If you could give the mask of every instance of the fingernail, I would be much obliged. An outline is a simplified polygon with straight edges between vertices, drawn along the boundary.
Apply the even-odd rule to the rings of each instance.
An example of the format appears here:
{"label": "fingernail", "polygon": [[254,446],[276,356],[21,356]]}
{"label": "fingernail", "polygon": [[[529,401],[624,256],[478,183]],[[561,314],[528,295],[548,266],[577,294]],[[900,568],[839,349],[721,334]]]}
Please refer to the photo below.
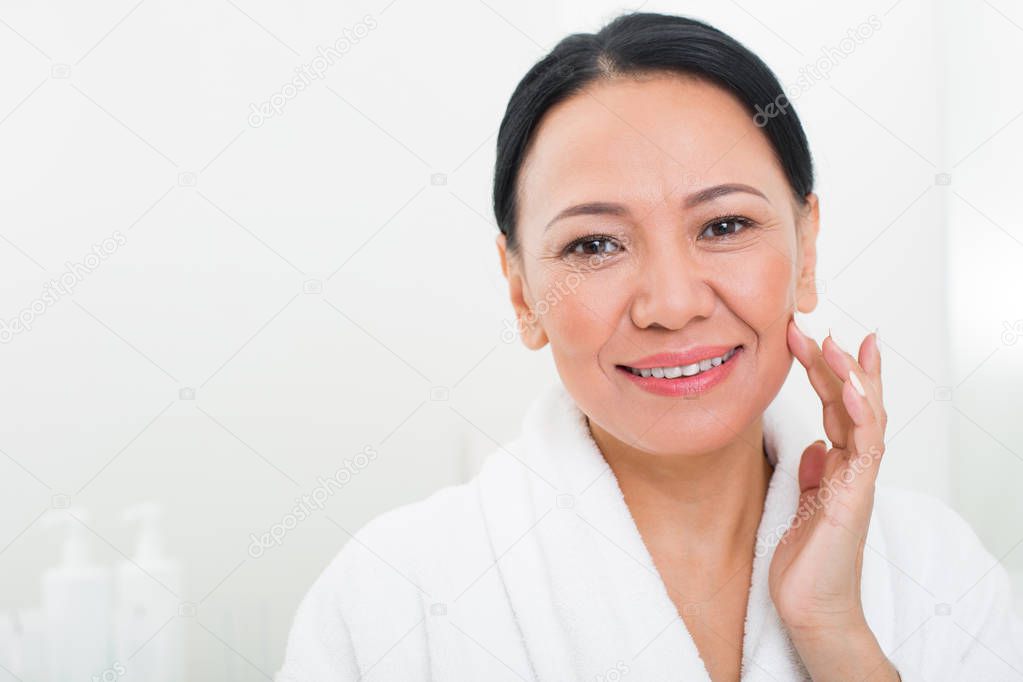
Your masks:
{"label": "fingernail", "polygon": [[833,331],[830,327],[828,334],[831,338],[833,342],[838,348],[844,352],[845,348],[838,338],[834,335]]}
{"label": "fingernail", "polygon": [[853,370],[849,370],[849,379],[855,389],[862,397],[866,397],[864,388],[859,379],[856,375]]}

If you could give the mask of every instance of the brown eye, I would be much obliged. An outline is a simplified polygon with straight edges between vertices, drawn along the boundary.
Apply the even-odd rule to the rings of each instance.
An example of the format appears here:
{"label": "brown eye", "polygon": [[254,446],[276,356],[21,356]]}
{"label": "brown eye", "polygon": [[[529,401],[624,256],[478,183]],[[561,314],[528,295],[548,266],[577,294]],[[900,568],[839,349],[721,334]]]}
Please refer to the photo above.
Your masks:
{"label": "brown eye", "polygon": [[731,216],[718,219],[708,224],[701,234],[701,238],[707,237],[714,238],[726,238],[734,235],[752,225],[752,221],[742,217]]}
{"label": "brown eye", "polygon": [[610,237],[605,236],[591,235],[572,242],[566,249],[566,254],[576,256],[606,256],[617,252],[620,247],[618,241]]}

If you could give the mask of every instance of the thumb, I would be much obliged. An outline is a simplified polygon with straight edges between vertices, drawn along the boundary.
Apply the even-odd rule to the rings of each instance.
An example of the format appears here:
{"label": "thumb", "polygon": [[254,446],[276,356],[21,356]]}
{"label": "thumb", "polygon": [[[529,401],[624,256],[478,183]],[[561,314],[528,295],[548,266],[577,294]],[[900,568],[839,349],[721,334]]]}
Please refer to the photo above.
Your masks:
{"label": "thumb", "polygon": [[802,455],[799,468],[799,480],[800,492],[804,493],[815,488],[819,487],[824,471],[825,459],[829,447],[824,440],[817,440],[806,448]]}

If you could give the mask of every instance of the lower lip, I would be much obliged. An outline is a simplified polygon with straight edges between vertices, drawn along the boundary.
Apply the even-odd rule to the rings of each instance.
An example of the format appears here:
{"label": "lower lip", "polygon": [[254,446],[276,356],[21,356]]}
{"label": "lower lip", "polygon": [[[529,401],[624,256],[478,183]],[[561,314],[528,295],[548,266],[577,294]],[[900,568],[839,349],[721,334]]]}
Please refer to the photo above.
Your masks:
{"label": "lower lip", "polygon": [[660,379],[652,376],[644,377],[632,373],[629,369],[619,366],[615,368],[643,390],[658,395],[672,397],[682,397],[699,394],[709,390],[726,379],[732,371],[737,360],[741,358],[744,347],[738,347],[728,360],[717,366],[693,376],[683,376],[673,379]]}

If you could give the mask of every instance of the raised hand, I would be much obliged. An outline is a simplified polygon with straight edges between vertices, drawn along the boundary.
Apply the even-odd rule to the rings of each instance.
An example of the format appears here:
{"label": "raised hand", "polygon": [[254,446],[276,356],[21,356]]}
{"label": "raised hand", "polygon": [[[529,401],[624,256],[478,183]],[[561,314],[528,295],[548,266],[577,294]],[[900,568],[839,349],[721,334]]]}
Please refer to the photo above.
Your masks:
{"label": "raised hand", "polygon": [[787,336],[790,349],[804,368],[823,406],[823,425],[831,446],[821,440],[811,444],[804,450],[799,467],[800,498],[795,518],[777,546],[769,572],[770,595],[809,671],[816,667],[825,676],[839,670],[877,673],[877,679],[897,679],[897,674],[884,657],[866,623],[860,596],[863,552],[874,500],[875,482],[885,448],[884,439],[887,417],[883,404],[880,356],[875,333],[869,334],[860,345],[857,359],[839,347],[830,334],[820,347],[790,320]]}

